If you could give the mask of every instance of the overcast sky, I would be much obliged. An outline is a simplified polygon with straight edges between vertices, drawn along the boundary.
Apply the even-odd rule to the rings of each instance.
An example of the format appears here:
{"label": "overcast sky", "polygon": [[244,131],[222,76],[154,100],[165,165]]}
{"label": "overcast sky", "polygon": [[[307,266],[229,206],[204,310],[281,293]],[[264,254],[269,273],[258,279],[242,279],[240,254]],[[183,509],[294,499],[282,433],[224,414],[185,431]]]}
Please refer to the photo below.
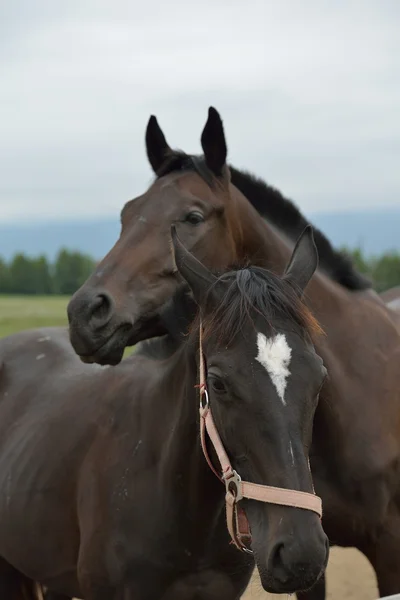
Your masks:
{"label": "overcast sky", "polygon": [[198,3],[179,0],[67,0],[9,0],[0,6],[0,220],[117,215],[124,202],[145,190],[152,178],[144,147],[144,131],[150,114],[155,112],[171,146],[198,153],[209,104],[217,107],[224,121],[231,163],[253,171],[294,199],[306,212],[400,204],[400,1],[340,0],[202,0]]}

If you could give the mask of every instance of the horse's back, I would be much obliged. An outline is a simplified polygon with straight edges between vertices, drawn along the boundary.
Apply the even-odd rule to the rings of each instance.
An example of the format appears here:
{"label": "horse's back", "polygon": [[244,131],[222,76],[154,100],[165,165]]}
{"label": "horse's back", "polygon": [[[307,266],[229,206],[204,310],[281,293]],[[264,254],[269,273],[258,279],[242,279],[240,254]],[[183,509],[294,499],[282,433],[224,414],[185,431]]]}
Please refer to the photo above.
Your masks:
{"label": "horse's back", "polygon": [[[59,328],[26,331],[0,340],[0,555],[34,579],[43,578],[45,557],[57,557],[55,565],[49,566],[49,582],[53,576],[52,569],[57,568],[57,577],[65,577],[70,581],[71,571],[76,565],[79,540],[77,509],[77,491],[84,462],[102,427],[112,413],[112,397],[128,370],[127,365],[114,370],[110,368],[83,364],[71,348],[66,330]],[[39,531],[41,537],[39,546],[37,536]]]}
{"label": "horse's back", "polygon": [[[55,535],[61,519],[70,525],[70,539],[66,539],[63,548],[59,550],[61,563],[67,569],[77,546],[77,533],[73,526],[71,496],[75,483],[68,467],[80,460],[79,454],[83,452],[84,436],[77,422],[68,417],[68,400],[71,392],[67,389],[63,390],[62,377],[73,365],[72,352],[69,348],[68,334],[65,329],[50,328],[26,331],[0,340],[0,554],[15,566],[25,572],[27,557],[37,557],[37,564],[30,558],[31,576],[40,565],[40,553],[35,552],[36,532],[41,531],[41,542],[50,552],[55,550]],[[70,457],[71,449],[75,446],[75,457]]]}
{"label": "horse's back", "polygon": [[[150,554],[155,550],[148,533],[148,514],[157,515],[161,526],[167,517],[159,512],[160,496],[153,493],[154,483],[160,476],[165,455],[165,436],[173,431],[170,420],[175,415],[165,397],[166,391],[162,383],[164,362],[141,355],[127,358],[114,368],[83,364],[72,350],[65,329],[29,331],[0,340],[0,358],[2,366],[0,376],[0,556],[31,578],[70,595],[80,597],[77,575],[77,567],[102,575],[106,567],[119,570],[119,562],[105,565],[106,548],[118,547],[126,563],[137,562],[149,544]],[[179,510],[173,505],[173,516]]]}
{"label": "horse's back", "polygon": [[384,291],[379,294],[381,298],[386,304],[390,304],[393,300],[398,300],[400,297],[400,286],[396,286],[394,287]]}
{"label": "horse's back", "polygon": [[[62,456],[72,457],[85,454],[88,445],[102,427],[101,422],[112,416],[117,404],[124,404],[128,413],[130,408],[122,401],[129,393],[130,386],[139,386],[141,370],[132,368],[132,360],[113,368],[96,365],[87,365],[81,362],[70,345],[67,330],[58,327],[24,332],[0,340],[0,495],[2,488],[2,479],[7,469],[1,469],[2,465],[15,463],[21,473],[24,468],[24,462],[21,458],[28,449],[35,455],[36,462],[29,465],[29,470],[34,470],[37,463],[37,472],[32,476],[37,484],[41,479],[41,457],[48,468],[53,462],[58,465]],[[126,415],[120,415],[123,422]],[[42,447],[43,456],[39,453]]]}
{"label": "horse's back", "polygon": [[73,352],[69,342],[68,333],[65,328],[44,328],[28,330],[0,339],[0,404],[8,398],[9,394],[7,388],[10,384],[31,393],[35,390],[28,387],[45,377],[50,379],[59,366],[64,368],[69,354],[72,362]]}
{"label": "horse's back", "polygon": [[395,318],[400,317],[400,286],[396,286],[385,291],[379,294],[380,298],[385,304],[387,308]]}
{"label": "horse's back", "polygon": [[[84,365],[74,353],[69,342],[67,330],[60,328],[45,328],[34,330],[28,330],[0,340],[0,462],[3,457],[4,445],[26,428],[25,439],[33,434],[36,429],[43,431],[46,423],[56,433],[58,421],[62,421],[63,427],[57,433],[57,441],[68,437],[79,429],[75,413],[76,397],[75,393],[95,385],[96,376],[101,368]],[[74,431],[68,431],[69,424]],[[82,414],[86,409],[82,405]]]}
{"label": "horse's back", "polygon": [[[365,290],[357,294],[357,298],[365,300],[369,303],[368,314],[371,317],[371,313],[370,308],[374,306],[375,318],[379,318],[377,322],[381,328],[385,328],[385,326],[390,338],[393,333],[396,337],[400,337],[400,286],[399,286],[378,294],[376,291],[371,289]],[[371,318],[369,320],[371,323]]]}

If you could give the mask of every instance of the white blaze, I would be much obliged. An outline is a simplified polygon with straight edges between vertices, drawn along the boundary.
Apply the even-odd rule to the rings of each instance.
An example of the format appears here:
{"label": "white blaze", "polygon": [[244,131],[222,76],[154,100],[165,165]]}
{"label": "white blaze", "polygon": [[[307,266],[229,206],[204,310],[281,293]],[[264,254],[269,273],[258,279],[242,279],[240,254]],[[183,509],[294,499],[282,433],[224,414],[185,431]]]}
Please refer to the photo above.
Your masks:
{"label": "white blaze", "polygon": [[291,356],[291,349],[288,344],[285,335],[281,333],[268,340],[265,335],[259,332],[257,335],[257,340],[258,354],[255,359],[267,370],[280,398],[284,405],[287,405],[284,397],[287,384],[287,379],[290,374],[289,367]]}

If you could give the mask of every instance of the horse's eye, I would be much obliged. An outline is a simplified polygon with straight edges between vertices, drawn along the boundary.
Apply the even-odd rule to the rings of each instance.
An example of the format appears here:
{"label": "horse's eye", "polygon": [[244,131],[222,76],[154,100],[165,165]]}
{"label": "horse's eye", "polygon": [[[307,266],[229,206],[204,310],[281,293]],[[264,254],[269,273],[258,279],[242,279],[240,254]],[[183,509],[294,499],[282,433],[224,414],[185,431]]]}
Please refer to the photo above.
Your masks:
{"label": "horse's eye", "polygon": [[198,211],[192,211],[185,216],[184,221],[185,222],[191,225],[197,225],[203,222],[204,222],[204,216]]}
{"label": "horse's eye", "polygon": [[211,386],[214,391],[219,394],[222,394],[227,392],[224,382],[219,378],[215,377],[210,377]]}

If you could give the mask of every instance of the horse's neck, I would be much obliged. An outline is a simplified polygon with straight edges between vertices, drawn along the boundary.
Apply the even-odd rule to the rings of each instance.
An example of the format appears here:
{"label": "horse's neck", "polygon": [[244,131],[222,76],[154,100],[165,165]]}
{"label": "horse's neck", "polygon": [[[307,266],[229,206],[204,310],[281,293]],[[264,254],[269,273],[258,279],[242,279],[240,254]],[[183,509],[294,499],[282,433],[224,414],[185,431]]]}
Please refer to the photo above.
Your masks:
{"label": "horse's neck", "polygon": [[[245,242],[242,252],[241,260],[250,258],[250,262],[271,270],[279,275],[283,274],[292,254],[294,243],[287,238],[272,225],[260,217],[252,207],[248,217],[241,217],[243,228],[250,228],[244,235]],[[317,271],[307,289],[306,296],[306,302],[317,318],[321,319],[322,325],[328,309],[330,314],[335,318],[335,313],[340,314],[349,301],[349,292],[333,281],[321,271]]]}
{"label": "horse's neck", "polygon": [[203,455],[199,434],[199,400],[197,359],[198,345],[191,340],[186,340],[168,361],[169,364],[163,384],[165,391],[166,400],[170,406],[170,417],[163,446],[163,453],[161,469],[162,477],[167,485],[176,485],[180,500],[184,502],[186,511],[198,516],[200,523],[202,514],[207,517],[207,522],[211,532],[220,517],[224,498],[224,490],[222,485],[211,471]]}
{"label": "horse's neck", "polygon": [[[315,274],[307,288],[305,296],[305,302],[319,322],[327,335],[324,343],[324,347],[332,341],[338,339],[358,325],[354,320],[345,318],[351,311],[355,312],[358,305],[364,313],[369,311],[374,314],[376,327],[376,319],[387,319],[387,311],[379,298],[368,290],[361,292],[351,292],[336,282],[320,269]],[[263,219],[251,208],[250,215],[241,217],[244,227],[248,227],[248,231],[244,233],[243,237],[245,241],[239,260],[249,259],[251,263],[270,269],[279,275],[283,274],[292,254],[294,244],[270,224]],[[368,328],[368,323],[364,323],[365,327]]]}

